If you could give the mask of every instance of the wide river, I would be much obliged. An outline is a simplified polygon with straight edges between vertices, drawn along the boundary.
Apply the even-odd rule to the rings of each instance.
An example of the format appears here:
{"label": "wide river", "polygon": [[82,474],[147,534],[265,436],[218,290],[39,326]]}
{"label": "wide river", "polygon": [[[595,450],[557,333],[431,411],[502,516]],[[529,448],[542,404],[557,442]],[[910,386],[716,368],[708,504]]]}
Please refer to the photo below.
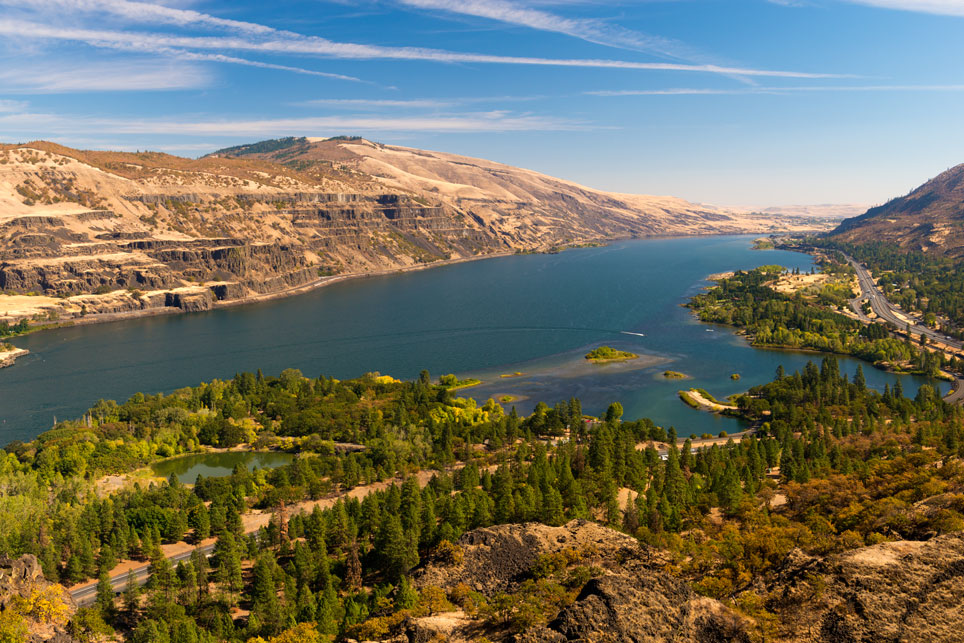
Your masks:
{"label": "wide river", "polygon": [[[32,353],[0,373],[0,444],[32,438],[52,426],[54,419],[76,418],[100,398],[124,400],[135,392],[165,392],[247,370],[276,374],[286,368],[298,368],[306,374],[351,378],[374,370],[401,378],[415,378],[420,370],[482,377],[484,385],[459,394],[484,399],[514,394],[520,414],[541,400],[551,405],[575,395],[588,413],[601,413],[613,400],[623,403],[626,418],[649,417],[664,426],[674,425],[680,435],[740,430],[739,421],[689,409],[677,398],[677,390],[698,385],[720,398],[770,380],[779,364],[792,371],[821,356],[753,348],[728,329],[699,323],[679,304],[708,284],[704,278],[713,273],[771,263],[808,271],[812,264],[809,256],[789,252],[752,250],[750,236],[725,236],[624,241],[606,247],[570,250],[556,255],[521,255],[456,264],[428,270],[340,282],[298,297],[202,313],[149,318],[41,332],[13,341]],[[594,366],[581,359],[587,350],[604,343],[642,355],[634,362]],[[869,385],[880,388],[897,377],[864,365]],[[693,376],[685,382],[664,380],[661,373],[669,368]],[[911,394],[926,380],[904,376],[904,390]],[[841,358],[842,368],[852,374],[858,362]],[[499,378],[519,370],[524,377]]]}

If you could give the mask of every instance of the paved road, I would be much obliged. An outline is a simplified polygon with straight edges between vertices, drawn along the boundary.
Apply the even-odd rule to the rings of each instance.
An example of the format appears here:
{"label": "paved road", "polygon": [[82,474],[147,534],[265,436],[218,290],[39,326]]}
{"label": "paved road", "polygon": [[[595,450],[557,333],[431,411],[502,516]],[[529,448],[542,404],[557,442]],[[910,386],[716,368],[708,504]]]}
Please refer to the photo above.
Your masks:
{"label": "paved road", "polygon": [[[851,305],[860,318],[867,322],[871,321],[860,308],[861,300],[867,300],[870,304],[872,310],[879,318],[892,324],[898,329],[903,330],[910,324],[910,332],[918,336],[924,335],[932,342],[939,342],[948,346],[957,351],[964,351],[964,343],[958,340],[950,338],[931,328],[917,323],[910,317],[901,312],[890,303],[874,282],[868,269],[850,256],[844,255],[856,271],[861,291],[861,297],[851,301]],[[956,378],[953,391],[945,397],[945,401],[952,403],[964,403],[964,380]]]}
{"label": "paved road", "polygon": [[[958,351],[964,350],[964,342],[949,338],[938,331],[923,325],[918,324],[909,316],[901,312],[889,302],[874,282],[869,271],[861,264],[851,257],[845,255],[856,271],[861,290],[861,299],[868,300],[873,311],[882,319],[893,324],[900,330],[904,330],[909,322],[911,327],[911,332],[918,336],[923,334],[930,340],[940,342],[949,346]],[[858,305],[857,310],[858,314],[862,315]]]}
{"label": "paved road", "polygon": [[[97,584],[86,585],[71,592],[71,596],[79,607],[84,607],[93,604],[96,600]],[[146,584],[149,576],[149,565],[145,564],[130,570],[134,576],[135,583],[138,587]],[[111,578],[111,583],[115,594],[120,594],[127,588],[128,578],[128,573],[126,572]],[[180,562],[190,560],[194,549],[168,557],[174,567]],[[210,556],[215,548],[213,543],[197,548],[203,555]]]}

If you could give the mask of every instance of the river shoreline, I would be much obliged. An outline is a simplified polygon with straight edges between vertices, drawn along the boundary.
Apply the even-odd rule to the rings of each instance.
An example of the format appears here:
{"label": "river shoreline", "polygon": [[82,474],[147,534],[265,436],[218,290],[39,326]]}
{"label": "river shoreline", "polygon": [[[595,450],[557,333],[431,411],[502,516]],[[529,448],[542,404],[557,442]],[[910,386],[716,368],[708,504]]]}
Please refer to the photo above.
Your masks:
{"label": "river shoreline", "polygon": [[[716,233],[685,235],[678,234],[619,237],[609,237],[579,241],[565,246],[551,249],[522,252],[514,250],[475,256],[441,260],[430,263],[371,271],[321,277],[308,283],[272,292],[223,301],[213,300],[211,310],[216,310],[283,299],[311,292],[339,282],[414,272],[440,267],[523,254],[556,254],[566,250],[599,247],[622,241],[662,240],[738,236],[755,236],[760,233],[749,232],[741,233],[721,232]],[[24,334],[30,334],[50,330],[161,316],[176,315],[203,311],[187,310],[175,307],[153,307],[129,311],[105,313],[89,313],[80,317],[39,323]]]}
{"label": "river shoreline", "polygon": [[[214,301],[210,310],[217,310],[259,303],[301,295],[341,282],[413,272],[439,267],[481,260],[511,256],[517,253],[511,252],[502,252],[485,255],[444,260],[431,263],[360,273],[353,273],[323,277],[305,284],[270,293],[259,294],[226,301]],[[207,311],[195,311],[172,307],[159,307],[113,313],[92,313],[78,318],[61,321],[53,326],[43,326],[29,332],[61,329],[66,327],[99,324],[151,317],[188,314]]]}

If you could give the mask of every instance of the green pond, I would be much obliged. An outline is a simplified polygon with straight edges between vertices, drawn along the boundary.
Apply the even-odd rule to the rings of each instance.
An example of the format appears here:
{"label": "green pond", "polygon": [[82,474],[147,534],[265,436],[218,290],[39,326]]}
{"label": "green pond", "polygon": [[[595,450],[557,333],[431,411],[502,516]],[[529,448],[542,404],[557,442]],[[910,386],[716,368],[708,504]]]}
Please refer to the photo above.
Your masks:
{"label": "green pond", "polygon": [[173,474],[183,484],[193,484],[199,475],[206,477],[218,477],[230,475],[238,464],[243,465],[249,470],[281,467],[292,462],[294,458],[293,454],[278,452],[248,452],[233,451],[229,452],[206,453],[177,457],[157,462],[151,466],[153,473],[157,476],[168,478]]}

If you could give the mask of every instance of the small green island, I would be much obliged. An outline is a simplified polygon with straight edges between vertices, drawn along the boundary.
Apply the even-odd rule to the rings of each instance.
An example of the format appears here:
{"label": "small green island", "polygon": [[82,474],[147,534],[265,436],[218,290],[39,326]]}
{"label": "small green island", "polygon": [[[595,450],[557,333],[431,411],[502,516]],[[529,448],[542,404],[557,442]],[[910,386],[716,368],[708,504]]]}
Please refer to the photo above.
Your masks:
{"label": "small green island", "polygon": [[639,358],[640,356],[631,352],[618,350],[608,346],[601,346],[585,354],[585,359],[595,363],[630,360]]}
{"label": "small green island", "polygon": [[665,379],[678,380],[682,379],[686,379],[689,377],[685,373],[677,372],[678,371],[667,370],[662,374]]}
{"label": "small green island", "polygon": [[448,390],[451,391],[473,387],[482,383],[481,380],[474,378],[468,378],[460,381],[454,374],[441,375],[439,379],[439,384]]}

